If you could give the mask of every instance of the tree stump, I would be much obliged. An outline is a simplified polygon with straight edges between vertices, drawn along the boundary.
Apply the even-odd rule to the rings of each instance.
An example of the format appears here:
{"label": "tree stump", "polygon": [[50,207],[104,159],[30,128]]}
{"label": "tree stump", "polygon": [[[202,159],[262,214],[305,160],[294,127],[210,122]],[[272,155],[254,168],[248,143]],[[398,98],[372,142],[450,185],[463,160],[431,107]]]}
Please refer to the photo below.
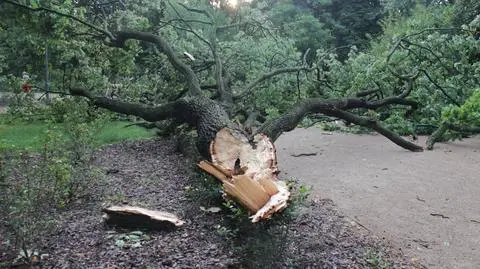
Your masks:
{"label": "tree stump", "polygon": [[263,134],[257,134],[250,139],[241,132],[228,128],[223,128],[216,135],[210,146],[210,151],[212,162],[203,161],[198,164],[200,168],[214,176],[222,182],[225,194],[234,199],[252,214],[252,222],[257,222],[261,220],[267,219],[277,212],[281,212],[288,206],[288,202],[290,198],[290,193],[286,184],[277,178],[278,173],[275,147],[269,138]]}

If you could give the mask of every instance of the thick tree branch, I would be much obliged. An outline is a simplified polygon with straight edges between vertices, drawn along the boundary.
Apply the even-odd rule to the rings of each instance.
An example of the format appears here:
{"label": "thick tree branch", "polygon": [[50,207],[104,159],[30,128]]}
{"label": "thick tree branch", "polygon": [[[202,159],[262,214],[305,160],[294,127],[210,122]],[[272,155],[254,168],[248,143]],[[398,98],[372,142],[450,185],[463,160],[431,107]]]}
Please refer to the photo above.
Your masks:
{"label": "thick tree branch", "polygon": [[439,128],[431,134],[428,138],[426,142],[427,148],[428,150],[432,150],[435,143],[441,140],[446,131],[450,130],[453,131],[465,134],[466,133],[472,134],[476,134],[480,133],[480,126],[479,126],[457,125],[450,122],[443,122]]}
{"label": "thick tree branch", "polygon": [[193,95],[201,95],[201,91],[199,81],[196,75],[191,68],[179,59],[176,55],[173,50],[165,40],[161,37],[150,33],[131,31],[120,31],[115,33],[115,38],[111,43],[117,46],[122,48],[127,40],[132,39],[148,42],[155,44],[161,52],[162,51],[166,56],[175,69],[184,75],[187,81],[188,88]]}
{"label": "thick tree branch", "polygon": [[422,147],[409,142],[397,135],[381,126],[378,122],[360,117],[346,111],[347,110],[357,108],[364,108],[375,109],[390,104],[400,104],[406,100],[394,97],[374,102],[370,102],[358,99],[341,99],[335,100],[313,99],[306,99],[299,102],[289,111],[280,117],[274,120],[266,122],[258,131],[258,133],[265,133],[274,141],[284,132],[293,130],[304,117],[311,113],[321,113],[325,115],[335,117],[363,126],[373,129],[386,137],[398,145],[406,149],[413,151],[423,151]]}
{"label": "thick tree branch", "polygon": [[69,91],[72,95],[85,97],[92,101],[94,105],[100,107],[105,108],[114,112],[120,113],[128,115],[132,115],[140,117],[146,120],[151,122],[163,120],[175,117],[176,102],[168,103],[158,107],[152,107],[139,104],[134,104],[121,101],[116,99],[112,99],[101,96],[97,96],[93,95],[90,91],[84,89],[78,88],[73,88]]}
{"label": "thick tree branch", "polygon": [[307,115],[311,113],[321,113],[326,115],[330,115],[336,111],[344,111],[360,108],[375,110],[381,107],[392,105],[404,105],[410,107],[406,116],[410,116],[419,106],[417,101],[405,99],[411,92],[413,88],[413,81],[418,75],[414,77],[408,77],[406,83],[404,90],[397,96],[393,96],[378,100],[370,101],[356,98],[334,99],[324,100],[326,99],[314,98],[306,99],[299,102],[289,111],[279,118],[275,120],[266,123],[260,128],[259,132],[267,133],[275,141],[283,132],[293,130],[300,121]]}
{"label": "thick tree branch", "polygon": [[87,97],[96,106],[120,113],[137,116],[149,121],[157,121],[169,119],[174,119],[180,123],[187,123],[195,127],[198,135],[197,142],[197,147],[200,153],[206,158],[210,159],[209,149],[210,143],[214,138],[217,132],[224,127],[240,130],[239,126],[230,121],[227,112],[217,102],[201,96],[187,97],[156,107],[151,107],[143,105],[130,103],[95,95],[87,90],[79,88],[70,89],[72,95]]}
{"label": "thick tree branch", "polygon": [[333,116],[347,121],[348,122],[353,123],[357,125],[369,128],[379,133],[399,146],[410,151],[419,152],[423,151],[422,147],[408,141],[404,139],[398,135],[382,126],[378,121],[370,119],[363,118],[346,111],[340,110],[335,110],[330,113],[325,115]]}

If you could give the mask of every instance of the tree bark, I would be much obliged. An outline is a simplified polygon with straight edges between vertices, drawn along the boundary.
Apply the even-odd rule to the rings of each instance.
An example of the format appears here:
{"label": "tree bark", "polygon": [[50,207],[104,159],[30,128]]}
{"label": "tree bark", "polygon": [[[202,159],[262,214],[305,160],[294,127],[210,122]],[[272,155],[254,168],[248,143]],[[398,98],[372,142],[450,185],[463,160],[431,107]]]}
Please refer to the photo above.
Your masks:
{"label": "tree bark", "polygon": [[457,125],[450,122],[443,122],[428,138],[426,142],[427,148],[428,150],[432,150],[436,142],[440,141],[445,132],[449,130],[455,131],[461,133],[465,133],[476,134],[480,133],[480,126],[475,126]]}
{"label": "tree bark", "polygon": [[134,31],[119,31],[114,34],[115,39],[111,40],[113,45],[119,47],[124,47],[125,42],[130,39],[133,39],[152,43],[156,45],[158,49],[164,53],[167,57],[169,61],[175,69],[184,75],[186,79],[188,88],[191,94],[196,95],[201,95],[201,89],[199,81],[196,75],[190,67],[184,63],[178,58],[173,50],[165,40],[161,36],[149,33],[140,32]]}
{"label": "tree bark", "polygon": [[155,107],[129,103],[114,99],[110,99],[102,96],[96,96],[84,89],[77,89],[71,89],[71,95],[82,96],[88,98],[95,105],[109,110],[114,112],[141,117],[147,121],[159,121],[173,118],[180,123],[187,123],[195,127],[198,135],[197,142],[197,147],[201,155],[206,158],[210,158],[208,150],[211,142],[215,137],[216,133],[223,128],[227,127],[240,130],[241,128],[230,120],[228,115],[224,109],[216,102],[210,99],[199,96],[197,97],[187,97]]}
{"label": "tree bark", "polygon": [[[377,121],[360,117],[345,110],[357,108],[363,108],[374,109],[391,104],[405,104],[405,100],[392,97],[383,100],[371,102],[358,99],[331,100],[315,99],[307,99],[299,102],[289,111],[280,117],[274,120],[266,122],[258,131],[266,134],[274,141],[284,132],[293,130],[304,117],[311,113],[321,113],[325,115],[342,119],[352,123],[372,129],[378,132],[396,144],[411,151],[418,152],[423,151],[423,148],[404,139],[380,125]],[[416,107],[416,102],[410,103]]]}

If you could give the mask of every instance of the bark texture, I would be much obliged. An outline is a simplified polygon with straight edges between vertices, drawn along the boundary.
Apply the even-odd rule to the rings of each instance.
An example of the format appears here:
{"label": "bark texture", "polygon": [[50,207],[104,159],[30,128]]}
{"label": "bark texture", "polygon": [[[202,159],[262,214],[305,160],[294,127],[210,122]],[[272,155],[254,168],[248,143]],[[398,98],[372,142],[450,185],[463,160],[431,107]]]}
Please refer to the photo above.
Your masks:
{"label": "bark texture", "polygon": [[94,105],[104,108],[114,112],[141,117],[147,121],[159,121],[173,118],[178,122],[183,123],[187,123],[195,127],[197,131],[197,148],[203,157],[210,159],[209,149],[210,143],[215,137],[218,131],[225,127],[240,130],[240,127],[231,121],[227,113],[220,104],[210,99],[199,96],[195,97],[187,97],[156,107],[147,106],[139,104],[134,104],[100,96],[96,96],[84,89],[71,89],[71,94],[86,97],[92,101]]}
{"label": "bark texture", "polygon": [[352,123],[372,129],[378,132],[396,144],[408,150],[417,152],[424,151],[422,147],[408,141],[389,130],[385,128],[378,122],[374,120],[361,117],[347,111],[351,109],[358,108],[376,109],[383,106],[393,104],[407,104],[412,106],[412,109],[418,107],[416,102],[394,97],[372,102],[359,99],[340,99],[336,100],[310,99],[303,100],[299,102],[289,111],[280,117],[264,124],[258,131],[266,134],[274,141],[284,132],[293,130],[304,117],[311,113],[321,113],[325,115],[340,118]]}

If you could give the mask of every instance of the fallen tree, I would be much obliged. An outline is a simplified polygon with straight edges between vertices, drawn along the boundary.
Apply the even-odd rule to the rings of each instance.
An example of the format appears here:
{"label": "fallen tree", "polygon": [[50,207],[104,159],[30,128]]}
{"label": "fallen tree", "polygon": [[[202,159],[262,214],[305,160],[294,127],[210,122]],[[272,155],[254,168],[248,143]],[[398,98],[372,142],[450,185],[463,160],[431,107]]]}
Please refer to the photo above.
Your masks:
{"label": "fallen tree", "polygon": [[[125,49],[128,39],[153,44],[159,52],[163,53],[173,67],[185,79],[185,89],[177,99],[157,106],[143,105],[105,97],[95,93],[94,89],[88,89],[78,86],[70,88],[70,94],[87,98],[93,105],[119,113],[137,116],[149,122],[154,122],[174,119],[175,124],[187,123],[197,130],[196,146],[199,152],[208,162],[200,162],[200,167],[217,178],[223,183],[226,193],[235,199],[253,214],[253,222],[267,218],[286,207],[289,195],[287,187],[277,179],[276,158],[273,143],[283,133],[293,130],[308,114],[319,113],[374,130],[404,149],[416,152],[423,151],[422,147],[408,141],[384,127],[377,120],[355,114],[359,109],[373,110],[392,105],[408,107],[406,117],[414,112],[418,105],[416,101],[407,99],[420,72],[407,76],[396,76],[402,86],[400,94],[375,100],[368,98],[369,93],[350,98],[336,99],[308,98],[300,100],[279,117],[258,124],[257,118],[259,113],[248,108],[249,116],[244,122],[232,121],[240,109],[235,108],[237,102],[254,89],[267,80],[285,73],[314,70],[305,64],[274,70],[259,76],[256,80],[248,84],[236,95],[228,82],[231,78],[225,77],[223,61],[219,54],[216,33],[233,26],[225,25],[214,27],[207,38],[200,37],[208,46],[213,57],[216,86],[207,88],[215,93],[209,98],[201,84],[199,78],[187,61],[179,57],[182,53],[177,53],[162,36],[153,33],[125,30],[109,31],[64,13],[45,7],[31,7],[9,0],[3,2],[34,12],[45,12],[71,19],[82,24],[103,37],[107,45]],[[195,9],[183,6],[188,11],[204,15],[207,19],[212,17],[207,10]],[[192,33],[192,28],[186,29]]]}
{"label": "fallen tree", "polygon": [[453,107],[446,107],[442,112],[443,121],[440,125],[428,138],[426,144],[428,150],[432,150],[435,143],[444,140],[446,134],[448,131],[450,139],[461,138],[465,136],[472,135],[480,133],[480,118],[479,114],[480,110],[480,90],[475,90],[469,98],[461,106]]}
{"label": "fallen tree", "polygon": [[440,127],[431,134],[428,138],[426,142],[426,145],[428,150],[432,150],[434,146],[435,143],[441,141],[443,136],[447,131],[451,131],[458,132],[460,135],[465,134],[479,134],[480,132],[480,126],[472,126],[455,124],[450,122],[443,122]]}

